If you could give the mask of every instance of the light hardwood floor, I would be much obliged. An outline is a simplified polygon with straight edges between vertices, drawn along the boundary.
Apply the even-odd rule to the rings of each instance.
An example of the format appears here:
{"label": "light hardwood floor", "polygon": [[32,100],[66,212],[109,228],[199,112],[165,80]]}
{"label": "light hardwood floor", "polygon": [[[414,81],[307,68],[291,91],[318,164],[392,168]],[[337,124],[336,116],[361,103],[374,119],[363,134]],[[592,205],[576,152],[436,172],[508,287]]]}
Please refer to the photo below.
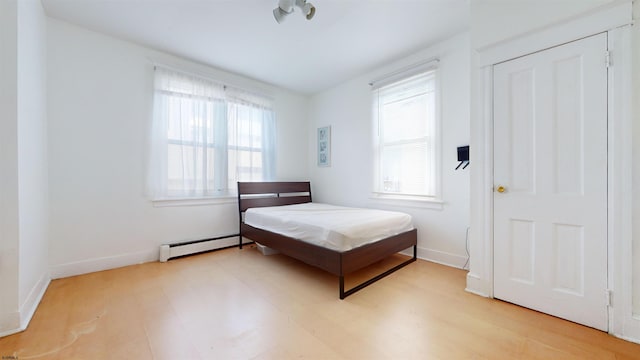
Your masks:
{"label": "light hardwood floor", "polygon": [[[0,356],[27,359],[313,359],[640,359],[640,345],[617,339],[602,332],[506,303],[469,294],[464,291],[466,272],[420,260],[342,301],[338,299],[336,277],[281,255],[263,256],[252,246],[240,251],[235,248],[159,263],[150,263],[53,281],[27,331],[0,339]],[[354,281],[402,259],[397,256],[349,278]]]}

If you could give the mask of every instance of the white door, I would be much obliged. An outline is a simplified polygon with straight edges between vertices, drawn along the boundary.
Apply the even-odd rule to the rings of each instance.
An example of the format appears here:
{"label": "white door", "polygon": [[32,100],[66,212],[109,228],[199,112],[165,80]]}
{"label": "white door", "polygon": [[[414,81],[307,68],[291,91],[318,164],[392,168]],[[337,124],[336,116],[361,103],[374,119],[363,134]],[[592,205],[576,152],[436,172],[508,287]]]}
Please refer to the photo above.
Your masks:
{"label": "white door", "polygon": [[606,291],[607,287],[607,70],[606,65],[607,35],[601,34],[494,65],[494,297],[605,331],[608,327]]}

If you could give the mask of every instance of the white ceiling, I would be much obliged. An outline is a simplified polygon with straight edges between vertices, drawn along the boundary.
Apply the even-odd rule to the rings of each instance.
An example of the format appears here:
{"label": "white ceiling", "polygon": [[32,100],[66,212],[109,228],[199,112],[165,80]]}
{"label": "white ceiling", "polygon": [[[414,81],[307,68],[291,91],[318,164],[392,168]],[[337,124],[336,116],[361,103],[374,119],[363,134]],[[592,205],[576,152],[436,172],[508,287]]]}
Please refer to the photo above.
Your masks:
{"label": "white ceiling", "polygon": [[298,8],[280,25],[273,18],[272,11],[277,5],[278,0],[41,0],[45,10],[49,16],[212,66],[306,94],[313,94],[369,71],[386,63],[403,57],[467,29],[469,22],[469,0],[307,0],[316,6],[315,18],[306,21]]}

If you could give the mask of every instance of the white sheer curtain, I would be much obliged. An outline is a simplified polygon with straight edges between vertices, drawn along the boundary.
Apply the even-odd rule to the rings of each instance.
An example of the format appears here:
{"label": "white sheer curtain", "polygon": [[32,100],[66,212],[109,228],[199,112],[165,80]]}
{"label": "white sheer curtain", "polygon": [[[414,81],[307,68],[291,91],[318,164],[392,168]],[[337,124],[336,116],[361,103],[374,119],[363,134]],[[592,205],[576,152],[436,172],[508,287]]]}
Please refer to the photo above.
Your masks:
{"label": "white sheer curtain", "polygon": [[229,177],[228,181],[230,189],[237,189],[237,181],[266,181],[275,179],[276,124],[275,114],[272,108],[272,100],[268,98],[235,88],[227,88],[225,94],[228,102],[229,118]]}
{"label": "white sheer curtain", "polygon": [[228,158],[228,183],[230,188],[235,189],[237,181],[261,181],[273,179],[274,162],[271,155],[274,151],[274,119],[273,112],[256,107],[234,103],[228,103],[228,110],[229,125],[228,130],[229,137]]}
{"label": "white sheer curtain", "polygon": [[239,180],[269,180],[273,178],[274,166],[275,119],[269,99],[224,86],[211,80],[156,66],[155,77],[154,111],[151,135],[151,152],[149,168],[149,190],[152,199],[189,198],[209,197],[233,193]]}

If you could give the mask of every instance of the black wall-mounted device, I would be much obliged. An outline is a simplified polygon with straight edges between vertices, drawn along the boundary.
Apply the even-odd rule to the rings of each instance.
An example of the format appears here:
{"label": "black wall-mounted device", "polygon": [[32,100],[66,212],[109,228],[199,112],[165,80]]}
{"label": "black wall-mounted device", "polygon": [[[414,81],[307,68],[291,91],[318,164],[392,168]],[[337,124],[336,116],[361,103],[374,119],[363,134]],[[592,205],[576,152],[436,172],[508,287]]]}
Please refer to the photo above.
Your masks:
{"label": "black wall-mounted device", "polygon": [[457,155],[458,161],[469,161],[469,146],[462,146],[457,148]]}
{"label": "black wall-mounted device", "polygon": [[457,171],[463,164],[465,165],[461,168],[464,169],[469,165],[469,146],[467,145],[468,146],[463,146],[457,147],[457,158],[459,162],[460,162],[456,168]]}

